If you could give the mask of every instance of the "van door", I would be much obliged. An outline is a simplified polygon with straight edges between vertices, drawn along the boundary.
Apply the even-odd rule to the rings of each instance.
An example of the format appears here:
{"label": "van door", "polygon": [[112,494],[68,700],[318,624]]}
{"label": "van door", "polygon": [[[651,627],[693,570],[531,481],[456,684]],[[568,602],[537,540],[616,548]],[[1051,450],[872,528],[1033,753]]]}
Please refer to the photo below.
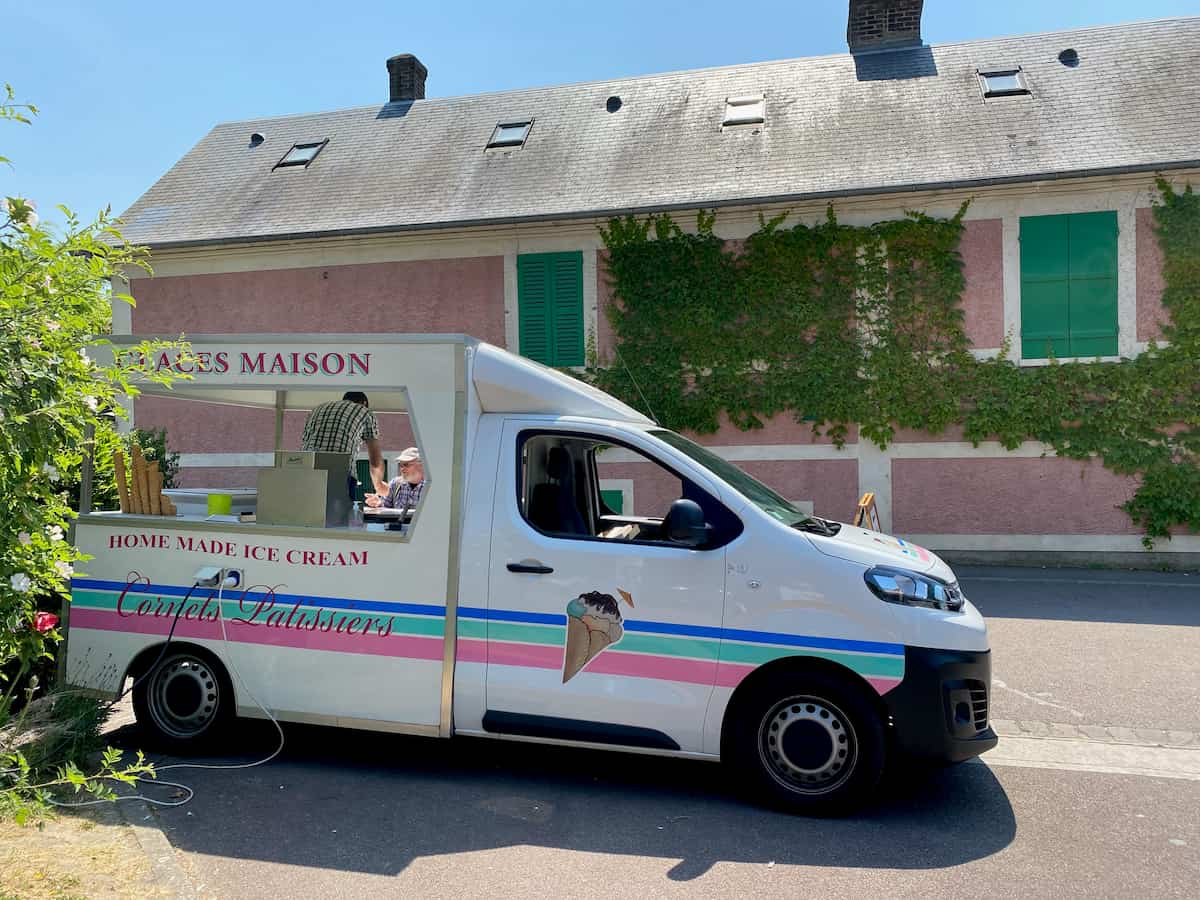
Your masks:
{"label": "van door", "polygon": [[[724,600],[725,546],[741,529],[740,521],[721,505],[709,487],[677,473],[631,443],[596,431],[549,426],[541,422],[512,420],[505,423],[494,504],[487,610],[472,611],[486,619],[487,660],[485,729],[489,732],[700,752],[705,713],[714,684]],[[667,541],[660,528],[672,502],[682,497],[699,503],[711,528],[703,545],[693,547]],[[620,491],[620,514],[608,504]]]}

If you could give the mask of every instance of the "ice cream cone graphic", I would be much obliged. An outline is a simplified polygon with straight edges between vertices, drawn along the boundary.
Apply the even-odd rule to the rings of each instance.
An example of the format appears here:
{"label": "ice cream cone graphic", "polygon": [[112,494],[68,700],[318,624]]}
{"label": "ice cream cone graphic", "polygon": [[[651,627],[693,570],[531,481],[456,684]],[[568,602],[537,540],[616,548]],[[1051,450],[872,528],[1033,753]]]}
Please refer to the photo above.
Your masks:
{"label": "ice cream cone graphic", "polygon": [[563,672],[563,684],[573,677],[604,649],[620,640],[623,633],[622,618],[616,600],[610,595],[594,591],[582,594],[567,604],[567,628]]}

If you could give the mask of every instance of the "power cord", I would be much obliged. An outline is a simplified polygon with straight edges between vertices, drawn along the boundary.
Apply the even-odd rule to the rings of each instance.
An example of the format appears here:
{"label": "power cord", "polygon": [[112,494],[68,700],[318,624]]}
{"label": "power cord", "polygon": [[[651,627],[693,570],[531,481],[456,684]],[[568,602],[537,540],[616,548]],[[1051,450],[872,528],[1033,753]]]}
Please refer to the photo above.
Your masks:
{"label": "power cord", "polygon": [[[274,759],[282,752],[285,742],[284,732],[277,719],[252,691],[229,651],[229,642],[222,606],[223,591],[226,586],[236,586],[236,582],[227,585],[228,578],[217,575],[217,615],[229,665],[241,685],[256,705],[274,725],[279,735],[279,743],[270,755],[254,762],[238,764],[193,764],[184,763],[156,766],[156,771],[186,768],[212,770],[242,770],[264,765]],[[121,795],[114,797],[67,803],[48,798],[49,804],[63,808],[85,807],[123,800],[140,800],[153,806],[173,808],[185,805],[195,796],[195,790],[186,784],[138,776],[134,779],[137,783],[174,787],[187,793],[185,797],[172,801],[158,799],[139,794]],[[125,690],[107,706],[110,710],[147,678],[154,674],[164,658],[172,640],[180,616],[193,591],[209,578],[197,578],[177,607],[166,641],[154,663]],[[140,573],[132,572],[128,580],[142,577]],[[206,572],[202,569],[198,576]]]}

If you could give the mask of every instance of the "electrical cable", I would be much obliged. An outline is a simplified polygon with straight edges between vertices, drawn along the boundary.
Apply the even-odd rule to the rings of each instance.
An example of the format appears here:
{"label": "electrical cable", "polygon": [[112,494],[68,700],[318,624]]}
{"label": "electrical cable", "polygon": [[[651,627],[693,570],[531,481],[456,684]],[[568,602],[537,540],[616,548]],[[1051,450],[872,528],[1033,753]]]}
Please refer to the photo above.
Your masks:
{"label": "electrical cable", "polygon": [[[284,749],[285,737],[282,727],[276,718],[254,693],[238,668],[229,647],[229,641],[222,606],[223,591],[226,579],[221,578],[217,586],[217,613],[229,665],[241,685],[256,705],[274,725],[279,735],[279,743],[273,752],[264,758],[250,763],[232,764],[208,764],[180,763],[154,767],[156,772],[172,769],[241,770],[264,765],[277,757]],[[179,807],[191,801],[195,795],[195,790],[186,784],[138,776],[133,780],[137,783],[178,788],[186,792],[188,796],[174,801],[156,799],[139,794],[127,795],[68,803],[48,798],[49,803],[57,807],[68,808],[83,807],[124,800],[139,800],[158,807]],[[162,661],[170,644],[180,615],[186,602],[200,582],[196,580],[177,608],[167,639],[154,664],[108,705],[110,709],[126,696],[142,681],[155,672]]]}

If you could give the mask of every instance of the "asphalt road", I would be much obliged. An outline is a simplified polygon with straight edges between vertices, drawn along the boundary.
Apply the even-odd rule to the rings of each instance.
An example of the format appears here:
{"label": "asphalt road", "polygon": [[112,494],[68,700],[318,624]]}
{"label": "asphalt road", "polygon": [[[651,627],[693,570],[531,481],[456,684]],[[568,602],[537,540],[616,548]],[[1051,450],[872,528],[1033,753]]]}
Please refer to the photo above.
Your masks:
{"label": "asphalt road", "polygon": [[[993,717],[1031,746],[1053,746],[1062,764],[968,763],[925,777],[894,779],[869,811],[845,820],[811,820],[774,813],[747,804],[726,788],[721,768],[712,764],[469,739],[448,742],[307,727],[289,727],[283,754],[266,766],[236,771],[181,769],[162,773],[197,790],[192,803],[156,814],[201,895],[234,898],[337,897],[642,897],[693,894],[709,897],[946,897],[1006,893],[1023,897],[1195,897],[1200,880],[1200,774],[1200,680],[1200,582],[1181,575],[961,568],[961,581],[991,622],[994,652]],[[1104,742],[1129,754],[1167,752],[1166,778],[1114,773],[1089,753]],[[270,752],[277,738],[269,724],[244,722],[245,761]],[[115,737],[133,747],[138,737],[123,726]],[[1170,736],[1171,750],[1151,750]]]}

